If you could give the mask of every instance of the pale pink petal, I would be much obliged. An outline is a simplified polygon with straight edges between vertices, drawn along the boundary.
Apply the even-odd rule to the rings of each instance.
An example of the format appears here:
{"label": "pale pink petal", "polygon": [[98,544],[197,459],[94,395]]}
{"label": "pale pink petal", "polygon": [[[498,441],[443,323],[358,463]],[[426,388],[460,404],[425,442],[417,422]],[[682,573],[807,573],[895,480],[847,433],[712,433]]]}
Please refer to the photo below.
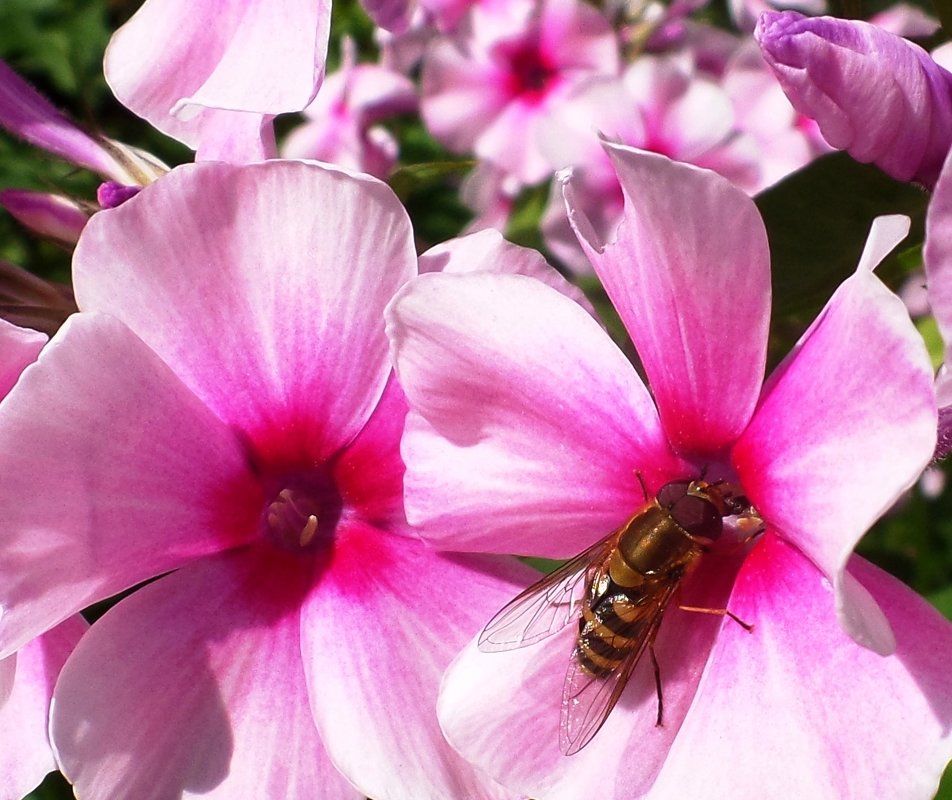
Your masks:
{"label": "pale pink petal", "polygon": [[0,405],[0,502],[5,508],[0,560],[0,651],[4,656],[76,611],[199,556],[232,547],[254,535],[261,505],[259,493],[240,440],[178,381],[168,368],[118,321],[98,314],[82,314],[71,317]]}
{"label": "pale pink petal", "polygon": [[245,549],[190,565],[147,586],[121,602],[94,625],[64,669],[56,689],[50,728],[58,760],[80,796],[92,800],[112,800],[118,796],[147,800],[185,796],[224,800],[275,798],[360,798],[328,760],[310,713],[301,654],[299,605],[311,582],[312,562],[264,546]]}
{"label": "pale pink petal", "polygon": [[495,229],[486,229],[442,243],[431,248],[419,257],[419,272],[441,272],[449,274],[457,274],[475,272],[494,272],[525,275],[537,279],[557,290],[594,314],[594,309],[582,291],[570,283],[556,270],[552,267],[538,251],[510,243]]}
{"label": "pale pink petal", "polygon": [[913,39],[933,36],[940,28],[940,22],[921,7],[904,2],[896,2],[885,9],[871,16],[868,22],[895,35]]}
{"label": "pale pink petal", "polygon": [[889,575],[855,557],[848,568],[884,610],[898,638],[896,652],[886,658],[859,646],[840,629],[833,612],[833,592],[823,576],[792,547],[769,535],[752,552],[737,579],[728,608],[755,627],[750,634],[725,620],[693,705],[673,745],[658,780],[648,798],[711,797],[745,800],[780,797],[838,800],[845,798],[923,798],[931,796],[952,753],[952,684],[948,667],[952,654],[952,626],[922,599]]}
{"label": "pale pink petal", "polygon": [[[607,800],[628,800],[642,796],[652,784],[693,701],[696,689],[721,622],[711,615],[682,611],[673,605],[667,611],[655,644],[664,701],[663,725],[657,726],[657,691],[650,656],[645,654],[604,726],[580,752],[567,758],[559,751],[559,730],[562,689],[578,629],[574,624],[537,645],[503,652],[481,653],[472,642],[454,661],[443,680],[438,712],[446,737],[472,763],[515,791],[548,800],[574,800],[591,795],[591,787],[598,785],[598,797]],[[683,602],[692,606],[724,608],[738,560],[713,556],[683,585]]]}
{"label": "pale pink petal", "polygon": [[271,122],[272,118],[249,112],[229,111],[210,109],[202,112],[201,119],[202,128],[200,140],[195,144],[197,161],[222,161],[235,164],[253,163],[277,157],[277,149]]}
{"label": "pale pink petal", "polygon": [[610,241],[622,217],[623,209],[623,194],[614,172],[610,167],[606,175],[601,169],[573,168],[558,173],[550,189],[548,205],[539,224],[546,247],[570,272],[582,275],[592,275],[593,268],[581,245],[569,218],[562,192],[562,181],[567,175],[571,175],[571,191],[574,206],[586,210],[586,221],[592,232],[592,236],[599,241]]}
{"label": "pale pink petal", "polygon": [[20,327],[0,318],[0,400],[6,395],[17,381],[25,367],[34,362],[48,339],[46,334],[27,328]]}
{"label": "pale pink petal", "polygon": [[530,184],[540,182],[551,175],[552,170],[537,143],[540,138],[539,122],[543,117],[543,113],[534,101],[527,102],[517,98],[507,104],[485,128],[475,140],[473,147],[476,156],[490,162],[508,174],[513,174],[521,183]]}
{"label": "pale pink petal", "polygon": [[625,216],[612,243],[596,240],[583,208],[573,201],[570,179],[566,185],[566,205],[580,240],[628,330],[643,363],[669,439],[678,451],[714,455],[741,434],[754,408],[764,374],[770,305],[769,255],[765,229],[751,198],[720,176],[652,154],[606,143],[625,193]]}
{"label": "pale pink petal", "polygon": [[473,556],[442,557],[415,540],[388,536],[360,524],[338,529],[333,562],[306,601],[301,620],[302,649],[314,716],[332,759],[369,796],[379,800],[466,798],[470,800],[511,797],[473,769],[445,741],[436,718],[436,701],[441,678],[451,659],[497,610],[529,583],[533,571],[511,559]]}
{"label": "pale pink petal", "polygon": [[472,149],[477,137],[500,112],[508,101],[505,75],[494,65],[472,60],[469,55],[448,39],[438,39],[427,52],[421,75],[421,113],[428,131],[453,152],[464,152]]}
{"label": "pale pink petal", "polygon": [[45,775],[56,768],[48,736],[48,719],[53,687],[64,662],[88,627],[81,617],[74,616],[28,643],[18,652],[0,661],[0,800],[18,800],[39,784]]}
{"label": "pale pink petal", "polygon": [[382,312],[397,287],[417,271],[409,219],[390,189],[378,181],[318,165],[295,162],[270,162],[242,167],[210,163],[179,168],[120,207],[96,216],[79,243],[74,262],[74,282],[80,308],[102,310],[122,319],[170,365],[178,376],[227,423],[240,427],[253,441],[266,436],[289,457],[306,452],[309,458],[324,458],[354,437],[375,407],[390,372]]}
{"label": "pale pink petal", "polygon": [[[769,381],[754,418],[731,455],[746,492],[760,513],[781,535],[801,549],[835,584],[841,623],[857,641],[880,652],[891,652],[893,641],[882,614],[857,584],[845,580],[843,569],[858,540],[881,514],[916,481],[935,449],[937,418],[931,365],[925,347],[904,306],[871,272],[873,257],[866,257],[860,269],[838,289],[820,316]],[[868,256],[882,255],[889,240],[889,231],[876,230]]]}
{"label": "pale pink petal", "polygon": [[164,132],[195,148],[204,143],[207,110],[237,111],[265,117],[305,108],[315,95],[323,75],[330,21],[329,0],[277,0],[267,3],[233,0],[211,3],[194,3],[187,0],[148,0],[113,37],[105,54],[106,79],[121,102]]}
{"label": "pale pink petal", "polygon": [[0,127],[38,147],[48,151],[70,162],[87,168],[105,177],[121,181],[126,178],[126,173],[109,152],[94,138],[86,134],[37,92],[5,63],[0,60]]}
{"label": "pale pink petal", "polygon": [[48,193],[12,189],[0,191],[0,204],[21,224],[40,235],[71,246],[75,244],[90,214],[79,203],[64,196]]}
{"label": "pale pink petal", "polygon": [[926,219],[926,235],[923,251],[923,261],[926,272],[929,303],[946,345],[945,363],[952,362],[950,355],[952,351],[952,151],[946,160],[928,207]]}
{"label": "pale pink petal", "polygon": [[652,490],[685,469],[670,452],[649,394],[626,359],[586,310],[551,288],[523,275],[424,274],[398,293],[387,313],[395,366],[412,408],[401,450],[407,464],[406,495],[408,519],[441,548],[569,557],[624,522],[645,500],[636,472]]}

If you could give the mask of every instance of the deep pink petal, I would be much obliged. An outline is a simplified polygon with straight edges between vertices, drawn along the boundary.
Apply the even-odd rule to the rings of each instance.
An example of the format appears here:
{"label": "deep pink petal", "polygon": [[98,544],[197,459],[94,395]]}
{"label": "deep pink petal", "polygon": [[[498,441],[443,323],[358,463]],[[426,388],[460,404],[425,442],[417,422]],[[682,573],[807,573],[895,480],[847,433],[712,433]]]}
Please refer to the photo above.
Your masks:
{"label": "deep pink petal", "polygon": [[18,800],[39,784],[45,775],[56,768],[48,736],[48,717],[54,684],[64,663],[87,628],[86,624],[79,616],[75,616],[26,644],[20,651],[0,661],[0,799],[5,800]]}
{"label": "deep pink petal", "polygon": [[0,127],[21,138],[70,162],[87,168],[105,177],[121,181],[127,178],[126,173],[109,152],[98,142],[80,129],[37,92],[5,63],[0,60]]}
{"label": "deep pink petal", "polygon": [[727,797],[743,800],[782,797],[840,800],[844,798],[910,798],[931,796],[952,753],[952,684],[948,667],[952,654],[952,625],[900,582],[857,557],[850,562],[849,572],[862,583],[885,612],[898,638],[896,652],[885,658],[858,645],[837,625],[831,588],[820,573],[791,546],[770,535],[753,550],[737,579],[729,608],[755,628],[749,633],[725,620],[694,703],[672,747],[660,777],[648,797]]}
{"label": "deep pink petal", "polygon": [[[591,787],[598,786],[598,798],[625,800],[642,796],[652,784],[693,701],[696,689],[721,622],[711,615],[682,611],[673,605],[669,607],[654,645],[661,675],[664,709],[663,726],[657,726],[657,693],[650,656],[645,655],[638,664],[622,696],[603,727],[580,752],[567,758],[559,751],[559,726],[563,684],[578,630],[574,623],[537,645],[503,652],[481,653],[472,642],[452,664],[444,679],[438,711],[447,738],[465,757],[514,791],[549,800],[574,800],[591,795]],[[735,558],[712,557],[682,586],[682,602],[693,606],[723,608],[738,564]]]}
{"label": "deep pink petal", "polygon": [[329,0],[279,0],[267,3],[233,0],[214,3],[193,3],[186,0],[148,0],[113,37],[105,55],[106,79],[121,102],[164,132],[197,149],[203,142],[206,122],[205,110],[226,110],[268,116],[304,109],[314,97],[323,75],[330,20]]}
{"label": "deep pink petal", "polygon": [[933,185],[952,142],[952,76],[918,46],[865,21],[828,18],[808,18],[794,11],[767,11],[761,16],[754,34],[765,57],[797,111],[817,121],[825,139],[836,148],[847,150],[857,161],[874,163],[888,174],[900,180],[913,180]]}
{"label": "deep pink petal", "polygon": [[612,530],[645,502],[636,472],[652,490],[684,470],[668,448],[650,397],[630,364],[595,321],[577,304],[544,284],[522,275],[465,274],[422,274],[397,295],[387,314],[395,366],[411,406],[401,451],[407,464],[406,495],[408,519],[441,548],[569,557]]}
{"label": "deep pink petal", "polygon": [[74,262],[74,280],[80,308],[106,311],[126,322],[220,418],[242,429],[254,441],[266,437],[291,460],[305,452],[310,459],[327,457],[355,436],[376,406],[390,370],[381,313],[396,289],[417,270],[407,214],[386,185],[322,166],[295,162],[270,162],[242,167],[208,163],[179,168],[115,210],[97,215],[79,243]]}
{"label": "deep pink petal", "polygon": [[770,304],[769,256],[765,229],[753,202],[740,190],[716,174],[671,161],[662,156],[606,143],[625,194],[625,216],[612,242],[599,242],[586,218],[586,210],[574,202],[570,178],[566,186],[566,203],[576,232],[630,334],[643,363],[669,439],[678,451],[712,455],[733,442],[745,427],[756,403],[764,373]]}
{"label": "deep pink petal", "polygon": [[535,250],[510,243],[496,230],[490,228],[444,242],[431,248],[421,255],[419,261],[420,272],[443,272],[449,274],[476,272],[494,272],[524,275],[535,278],[557,290],[594,314],[594,309],[582,291],[570,283]]}
{"label": "deep pink petal", "polygon": [[[844,578],[843,571],[853,548],[872,523],[916,480],[931,457],[936,443],[937,415],[929,356],[904,306],[870,271],[897,239],[885,237],[864,260],[859,270],[840,287],[820,316],[769,381],[753,420],[733,451],[732,459],[748,496],[765,519],[812,560],[836,586],[838,608],[844,628],[860,642],[880,652],[890,652],[893,640],[883,617],[862,590]],[[883,238],[874,230],[873,241]]]}
{"label": "deep pink petal", "polygon": [[6,395],[17,381],[25,367],[34,362],[48,339],[46,334],[27,328],[20,327],[0,318],[0,400]]}
{"label": "deep pink petal", "polygon": [[929,304],[946,345],[945,363],[952,363],[950,356],[952,349],[952,150],[950,152],[929,203],[926,220],[926,236],[923,251],[923,261],[926,272]]}
{"label": "deep pink petal", "polygon": [[55,695],[50,731],[62,768],[80,796],[93,800],[127,797],[145,800],[198,795],[216,800],[280,798],[360,798],[329,761],[311,717],[301,653],[299,604],[311,581],[311,562],[261,546],[194,563],[145,587],[117,605],[93,626],[63,671]]}
{"label": "deep pink petal", "polygon": [[61,620],[96,601],[201,556],[231,547],[253,536],[260,508],[260,494],[239,439],[179,382],[168,368],[118,321],[97,314],[79,314],[70,318],[0,405],[0,502],[5,510],[0,552],[0,651],[4,656]]}
{"label": "deep pink petal", "polygon": [[379,403],[368,421],[357,436],[333,462],[332,475],[345,507],[358,518],[390,532],[410,533],[404,510],[403,495],[404,466],[400,453],[400,441],[407,411],[406,399],[396,379],[392,375]]}
{"label": "deep pink petal", "polygon": [[466,798],[470,800],[511,797],[458,756],[444,740],[436,716],[436,699],[443,672],[457,652],[501,606],[528,584],[532,571],[512,559],[466,556],[442,557],[415,540],[385,535],[361,525],[338,530],[333,562],[307,600],[302,616],[302,645],[315,720],[333,760],[367,795],[377,800]]}

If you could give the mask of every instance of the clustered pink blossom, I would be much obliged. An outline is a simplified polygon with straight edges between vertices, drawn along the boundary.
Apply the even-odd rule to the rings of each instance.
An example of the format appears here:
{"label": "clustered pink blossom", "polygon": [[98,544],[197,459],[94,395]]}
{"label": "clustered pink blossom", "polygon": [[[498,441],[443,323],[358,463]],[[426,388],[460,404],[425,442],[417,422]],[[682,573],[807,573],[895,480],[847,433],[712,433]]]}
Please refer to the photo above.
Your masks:
{"label": "clustered pink blossom", "polygon": [[[909,40],[941,29],[924,11],[898,4],[866,22],[823,17],[825,2],[730,0],[731,29],[707,23],[705,0],[634,3],[609,0],[360,0],[375,29],[376,56],[331,28],[331,0],[147,0],[108,43],[103,73],[124,108],[193,150],[195,163],[174,166],[76,123],[0,61],[0,127],[28,144],[100,177],[96,197],[0,186],[0,204],[26,228],[72,252],[69,286],[0,260],[0,800],[19,800],[57,769],[83,800],[306,800],[615,800],[930,797],[952,755],[952,624],[908,587],[854,552],[861,538],[915,488],[940,494],[952,437],[952,49],[927,52]],[[729,485],[749,506],[679,579],[602,728],[575,753],[565,747],[566,675],[576,659],[587,586],[544,606],[560,622],[536,640],[495,653],[479,649],[480,633],[499,610],[540,578],[519,556],[571,560],[637,516],[673,481]],[[919,288],[945,347],[938,375],[909,308],[874,271],[911,231],[906,215],[877,216],[857,264],[781,362],[771,369],[772,252],[781,249],[754,201],[834,148],[929,191]],[[401,199],[447,175],[474,216],[458,236],[428,237]],[[504,239],[520,224],[558,261]],[[400,149],[423,146],[437,163],[414,164]],[[591,301],[565,274],[596,288]]]}

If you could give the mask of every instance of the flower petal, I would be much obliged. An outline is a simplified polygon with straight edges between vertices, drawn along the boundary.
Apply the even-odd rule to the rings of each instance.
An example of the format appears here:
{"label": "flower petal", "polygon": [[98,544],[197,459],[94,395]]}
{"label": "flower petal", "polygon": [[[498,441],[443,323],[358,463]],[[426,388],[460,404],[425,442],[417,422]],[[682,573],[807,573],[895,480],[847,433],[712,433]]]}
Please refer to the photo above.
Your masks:
{"label": "flower petal", "polygon": [[260,495],[238,438],[182,385],[162,362],[118,321],[100,315],[82,314],[71,317],[0,405],[0,503],[4,509],[4,535],[0,540],[0,652],[4,656],[76,611],[199,556],[232,547],[254,534],[260,510]]}
{"label": "flower petal", "polygon": [[493,272],[524,275],[535,278],[548,285],[570,298],[594,315],[594,309],[582,291],[564,278],[537,250],[513,244],[504,239],[498,230],[489,228],[438,244],[422,254],[419,259],[420,272],[441,272],[449,274],[460,274],[474,272]]}
{"label": "flower petal", "polygon": [[93,626],[64,669],[56,688],[50,730],[61,767],[79,795],[90,800],[109,800],[121,796],[147,800],[194,795],[222,800],[280,797],[292,800],[316,797],[358,798],[363,796],[347,784],[327,758],[309,711],[300,645],[299,604],[311,581],[311,562],[260,546],[193,563],[124,599]]}
{"label": "flower petal", "polygon": [[618,526],[645,502],[637,472],[651,490],[686,470],[669,451],[650,397],[630,364],[593,319],[578,305],[542,283],[520,275],[466,274],[426,274],[411,282],[396,296],[387,313],[394,362],[411,407],[401,452],[407,465],[406,500],[409,522],[420,526],[422,535],[442,548],[571,557]]}
{"label": "flower petal", "polygon": [[48,339],[46,335],[34,330],[20,327],[0,318],[0,400],[6,395],[17,381],[25,367],[34,362]]}
{"label": "flower petal", "polygon": [[397,288],[417,270],[408,216],[389,188],[373,179],[356,177],[328,167],[296,162],[270,162],[242,167],[208,163],[177,169],[116,209],[98,215],[79,243],[73,267],[79,307],[105,311],[125,321],[221,419],[242,429],[253,442],[266,437],[276,448],[318,459],[330,455],[355,436],[376,406],[390,370],[381,313]]}
{"label": "flower petal", "polygon": [[47,774],[56,768],[48,736],[48,719],[53,686],[66,659],[88,627],[80,616],[74,616],[27,644],[18,652],[0,661],[0,797],[4,800],[18,800],[38,785]]}
{"label": "flower petal", "polygon": [[582,209],[574,203],[570,178],[566,184],[566,204],[578,237],[628,330],[643,364],[668,437],[677,451],[712,455],[731,443],[743,431],[754,408],[764,374],[770,303],[769,256],[765,228],[751,199],[720,176],[653,154],[606,142],[625,194],[625,216],[610,244],[597,241]]}
{"label": "flower petal", "polygon": [[216,4],[193,3],[188,0],[147,0],[131,20],[115,33],[107,49],[104,64],[107,79],[119,101],[164,132],[196,149],[202,143],[206,118],[202,109],[235,111],[267,116],[304,109],[315,95],[323,75],[330,21],[330,0],[276,0],[265,4],[243,0],[225,0]]}
{"label": "flower petal", "polygon": [[830,586],[807,560],[781,539],[769,535],[753,550],[737,579],[729,608],[755,627],[749,635],[737,625],[724,623],[693,705],[648,798],[684,797],[753,800],[768,797],[806,797],[818,799],[930,797],[952,752],[952,684],[947,666],[952,655],[952,626],[918,596],[889,575],[855,557],[848,569],[884,610],[898,638],[895,655],[883,657],[855,644],[836,624]]}
{"label": "flower petal", "polygon": [[461,759],[444,740],[436,718],[436,698],[442,674],[457,651],[500,607],[527,584],[532,571],[512,559],[471,556],[447,558],[431,551],[418,541],[386,535],[364,526],[352,525],[338,533],[333,562],[307,600],[302,616],[302,646],[314,716],[333,761],[363,792],[377,800],[511,797]]}
{"label": "flower petal", "polygon": [[893,642],[881,614],[858,587],[845,581],[843,570],[855,544],[877,518],[916,481],[935,449],[937,417],[930,362],[921,338],[909,318],[904,305],[873,274],[866,263],[839,288],[819,317],[765,386],[763,398],[750,425],[734,449],[732,458],[747,494],[764,519],[804,553],[835,583],[842,624],[858,641],[882,653],[890,653]]}
{"label": "flower petal", "polygon": [[380,401],[367,423],[356,437],[332,463],[332,478],[347,509],[360,519],[388,531],[413,535],[406,520],[403,499],[403,479],[405,470],[399,449],[407,411],[406,398],[395,378],[392,374]]}

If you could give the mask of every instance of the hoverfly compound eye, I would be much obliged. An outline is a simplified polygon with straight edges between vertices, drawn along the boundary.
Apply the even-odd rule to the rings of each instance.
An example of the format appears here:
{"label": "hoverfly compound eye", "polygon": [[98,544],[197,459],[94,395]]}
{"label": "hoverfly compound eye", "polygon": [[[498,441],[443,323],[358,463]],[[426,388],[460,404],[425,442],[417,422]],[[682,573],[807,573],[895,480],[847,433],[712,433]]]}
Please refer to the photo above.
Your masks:
{"label": "hoverfly compound eye", "polygon": [[671,510],[680,500],[686,496],[693,481],[687,480],[677,480],[665,484],[660,490],[657,495],[657,502],[661,507]]}
{"label": "hoverfly compound eye", "polygon": [[693,537],[710,541],[715,541],[720,537],[723,527],[723,517],[715,504],[710,500],[701,496],[686,493],[685,496],[678,500],[670,509],[671,516],[680,527]]}
{"label": "hoverfly compound eye", "polygon": [[692,537],[712,542],[720,537],[723,526],[723,510],[709,494],[707,484],[702,481],[680,480],[670,482],[662,487],[657,496],[657,503],[665,508],[678,526]]}

